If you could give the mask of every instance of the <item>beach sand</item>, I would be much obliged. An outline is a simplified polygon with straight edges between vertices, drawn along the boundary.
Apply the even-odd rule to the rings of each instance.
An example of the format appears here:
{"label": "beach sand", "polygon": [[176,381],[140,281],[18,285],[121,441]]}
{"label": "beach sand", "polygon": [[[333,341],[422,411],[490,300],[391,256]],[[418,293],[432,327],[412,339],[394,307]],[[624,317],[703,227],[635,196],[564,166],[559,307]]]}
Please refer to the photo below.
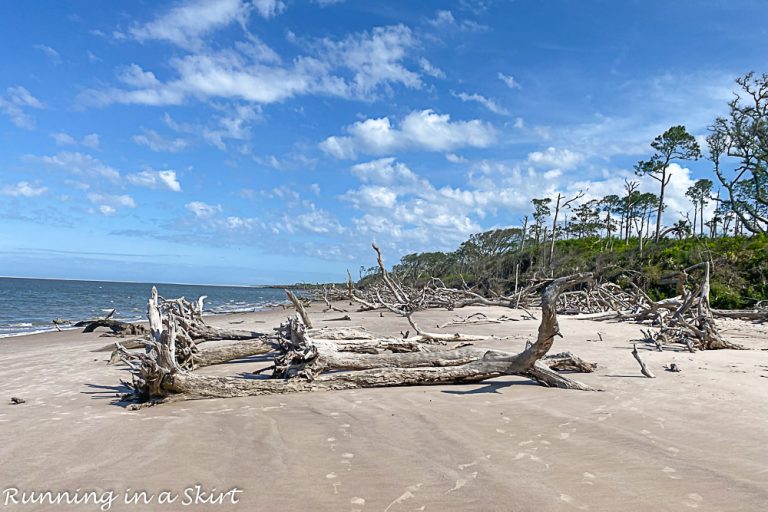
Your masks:
{"label": "beach sand", "polygon": [[[643,378],[631,354],[632,340],[641,338],[638,324],[601,322],[561,317],[562,339],[557,339],[552,352],[568,350],[600,365],[596,373],[575,375],[577,379],[606,391],[597,393],[543,388],[521,377],[505,377],[473,385],[394,388],[179,402],[133,411],[115,403],[126,370],[105,364],[109,352],[91,352],[112,339],[74,331],[0,339],[0,510],[99,510],[99,505],[62,506],[7,504],[8,490],[115,490],[117,499],[109,510],[484,511],[683,511],[765,511],[768,497],[768,327],[733,320],[722,325],[727,337],[756,350],[698,352],[639,350],[657,379]],[[538,321],[524,320],[499,324],[448,328],[442,332],[493,333],[507,338],[477,344],[516,352],[535,336]],[[327,321],[342,315],[315,305],[309,310],[317,325],[362,325],[374,332],[396,334],[407,329],[406,321],[389,314],[349,312],[352,322]],[[290,313],[280,310],[214,317],[211,323],[268,332]],[[440,332],[434,325],[480,310],[493,318],[505,314],[518,318],[522,313],[500,308],[467,308],[460,311],[425,311],[415,315],[422,328]],[[183,505],[184,490],[197,485],[208,491],[238,489],[238,503]],[[127,488],[157,496],[162,490],[180,495],[173,505],[136,505],[123,503]],[[200,369],[210,375],[244,375],[264,365],[263,358]],[[664,364],[679,363],[682,373],[664,372]],[[27,403],[10,406],[11,396],[23,397]]]}

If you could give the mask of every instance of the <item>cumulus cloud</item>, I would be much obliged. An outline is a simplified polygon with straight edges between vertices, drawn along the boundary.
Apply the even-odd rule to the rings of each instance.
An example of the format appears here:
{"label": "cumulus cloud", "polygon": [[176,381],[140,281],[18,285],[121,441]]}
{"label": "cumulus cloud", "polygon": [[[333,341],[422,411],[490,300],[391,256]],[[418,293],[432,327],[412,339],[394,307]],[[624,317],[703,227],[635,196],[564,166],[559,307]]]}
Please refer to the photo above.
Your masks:
{"label": "cumulus cloud", "polygon": [[50,134],[54,140],[57,145],[61,146],[70,145],[74,145],[77,143],[76,139],[72,136],[64,132],[58,132]]}
{"label": "cumulus cloud", "polygon": [[397,184],[401,186],[406,185],[413,185],[418,182],[418,178],[414,172],[401,162],[397,162],[394,157],[389,157],[363,163],[357,164],[351,167],[351,173],[364,183],[372,183],[382,185],[392,185]]}
{"label": "cumulus cloud", "polygon": [[134,185],[155,189],[164,189],[176,192],[181,192],[181,186],[177,178],[175,171],[171,170],[154,171],[152,170],[146,170],[138,173],[126,175],[126,180],[130,183]]}
{"label": "cumulus cloud", "polygon": [[26,108],[43,109],[43,103],[35,97],[25,88],[21,86],[9,87],[4,95],[0,95],[0,112],[4,113],[18,128],[33,129],[35,126],[35,121],[25,110]]}
{"label": "cumulus cloud", "polygon": [[219,205],[212,205],[199,201],[195,201],[185,204],[185,208],[192,213],[199,219],[205,219],[210,218],[222,211],[222,207]]}
{"label": "cumulus cloud", "polygon": [[0,188],[0,195],[16,197],[36,197],[42,195],[47,191],[47,187],[35,186],[25,181],[21,181],[14,185],[6,185]]}
{"label": "cumulus cloud", "polygon": [[540,151],[529,153],[528,158],[528,162],[539,167],[544,167],[552,169],[568,170],[582,163],[585,155],[565,149],[558,149],[554,147],[549,147],[544,151]]}
{"label": "cumulus cloud", "polygon": [[101,106],[116,103],[154,105],[180,105],[190,96],[198,99],[219,98],[268,104],[301,95],[318,94],[347,98],[370,99],[395,84],[413,88],[421,88],[420,74],[407,68],[405,62],[410,50],[417,46],[417,39],[409,28],[401,25],[374,28],[370,31],[351,34],[339,40],[325,38],[308,43],[310,54],[296,57],[288,64],[283,65],[275,52],[252,35],[232,47],[216,50],[202,48],[183,56],[173,58],[169,64],[176,76],[165,81],[134,64],[120,71],[117,78],[126,86],[86,90],[79,95],[78,100],[82,105]]}
{"label": "cumulus cloud", "polygon": [[24,159],[30,162],[41,163],[48,166],[61,169],[74,174],[91,177],[104,178],[117,182],[120,178],[120,173],[115,169],[107,165],[90,155],[78,152],[59,152],[54,155],[48,156],[36,156],[28,155]]}
{"label": "cumulus cloud", "polygon": [[86,196],[91,203],[98,205],[98,211],[107,217],[115,214],[119,208],[136,208],[136,204],[133,198],[128,195],[115,195],[96,193],[90,193]]}
{"label": "cumulus cloud", "polygon": [[320,148],[325,152],[339,159],[354,159],[359,154],[383,155],[403,150],[415,150],[445,152],[464,147],[475,147],[482,148],[490,146],[496,142],[497,135],[494,126],[479,120],[461,121],[451,121],[449,114],[440,114],[428,109],[410,113],[402,121],[399,127],[393,126],[388,117],[367,120],[354,123],[346,128],[347,136],[331,136],[320,143]]}

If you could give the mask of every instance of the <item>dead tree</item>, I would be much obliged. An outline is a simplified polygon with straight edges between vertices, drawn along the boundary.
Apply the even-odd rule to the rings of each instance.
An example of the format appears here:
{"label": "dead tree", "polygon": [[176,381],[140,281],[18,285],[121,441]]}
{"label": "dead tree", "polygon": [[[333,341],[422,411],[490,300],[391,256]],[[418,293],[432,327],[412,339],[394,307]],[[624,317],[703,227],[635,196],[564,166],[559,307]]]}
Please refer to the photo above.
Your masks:
{"label": "dead tree", "polygon": [[[118,336],[133,336],[145,334],[147,331],[143,325],[119,321],[111,318],[117,310],[113,309],[102,318],[81,321],[74,324],[73,327],[84,327],[83,333],[89,333],[93,332],[100,327],[105,327],[111,330],[111,335]],[[57,328],[60,322],[53,321]]]}
{"label": "dead tree", "polygon": [[[584,390],[595,389],[560,374],[542,361],[552,345],[556,336],[560,335],[555,306],[559,294],[566,288],[592,279],[588,273],[553,280],[542,296],[542,317],[536,342],[517,354],[481,349],[466,350],[461,348],[443,350],[409,340],[389,340],[392,344],[401,343],[409,344],[408,352],[395,352],[387,349],[388,340],[357,340],[350,345],[368,351],[362,353],[340,348],[342,342],[331,343],[312,338],[308,329],[298,316],[279,329],[281,349],[276,359],[273,379],[248,379],[199,375],[180,365],[176,352],[179,332],[176,315],[161,307],[155,290],[148,303],[148,315],[152,339],[148,342],[146,353],[124,359],[131,369],[133,380],[129,385],[134,391],[130,398],[144,401],[243,396],[343,389],[478,382],[498,376],[514,374],[527,376],[546,386]],[[578,368],[589,368],[573,358],[568,364]],[[408,304],[402,292],[392,283],[401,299]],[[567,358],[561,354],[559,366]]]}

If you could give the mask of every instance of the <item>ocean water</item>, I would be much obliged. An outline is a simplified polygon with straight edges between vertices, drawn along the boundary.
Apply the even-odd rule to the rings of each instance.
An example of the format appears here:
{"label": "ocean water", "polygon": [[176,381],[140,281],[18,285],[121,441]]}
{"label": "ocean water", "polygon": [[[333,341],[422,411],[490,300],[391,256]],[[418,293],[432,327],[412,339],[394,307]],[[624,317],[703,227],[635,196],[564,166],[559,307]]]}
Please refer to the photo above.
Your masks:
{"label": "ocean water", "polygon": [[[116,309],[113,318],[126,321],[146,320],[146,305],[154,284],[14,278],[0,278],[0,338],[14,335],[36,333],[56,330],[51,320],[60,319],[75,322],[102,316],[112,309]],[[204,314],[214,314],[255,311],[272,304],[283,302],[286,298],[282,290],[273,288],[167,284],[157,284],[159,294],[166,298],[185,297],[190,300],[195,300],[202,295],[208,296],[204,304]]]}

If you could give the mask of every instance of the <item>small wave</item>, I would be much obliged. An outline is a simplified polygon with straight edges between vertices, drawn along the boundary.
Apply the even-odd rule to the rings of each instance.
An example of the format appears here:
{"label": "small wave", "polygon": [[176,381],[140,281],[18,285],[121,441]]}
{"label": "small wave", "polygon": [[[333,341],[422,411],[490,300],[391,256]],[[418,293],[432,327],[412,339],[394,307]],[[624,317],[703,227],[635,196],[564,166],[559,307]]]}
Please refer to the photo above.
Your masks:
{"label": "small wave", "polygon": [[[37,334],[41,334],[51,332],[56,332],[56,328],[45,328],[41,329],[35,329],[20,331],[14,331],[4,332],[0,331],[0,339],[18,336],[25,336]],[[62,331],[67,330],[71,330],[75,328],[62,328]]]}

